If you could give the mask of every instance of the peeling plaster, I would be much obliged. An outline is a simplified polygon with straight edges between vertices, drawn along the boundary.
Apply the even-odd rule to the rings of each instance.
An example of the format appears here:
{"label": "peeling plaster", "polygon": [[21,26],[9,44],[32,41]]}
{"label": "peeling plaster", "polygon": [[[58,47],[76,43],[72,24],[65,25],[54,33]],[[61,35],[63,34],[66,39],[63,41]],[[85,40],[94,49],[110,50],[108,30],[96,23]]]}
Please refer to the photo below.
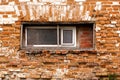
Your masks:
{"label": "peeling plaster", "polygon": [[120,31],[117,31],[115,32],[120,34]]}
{"label": "peeling plaster", "polygon": [[0,12],[10,12],[14,11],[14,6],[6,5],[0,5]]}
{"label": "peeling plaster", "polygon": [[118,43],[114,45],[117,47],[119,47],[119,43]]}
{"label": "peeling plaster", "polygon": [[[21,2],[19,5],[15,5],[17,4],[13,1],[8,3],[10,4],[8,5],[1,5],[0,7],[0,11],[5,12],[5,11],[8,12],[15,12],[17,16],[16,17],[22,16],[21,17],[25,17],[27,16],[27,12],[29,12],[29,13],[30,20],[38,20],[41,18],[39,17],[45,18],[45,20],[51,21],[55,21],[59,20],[60,21],[64,20],[64,18],[68,18],[67,20],[79,17],[78,21],[79,20],[90,20],[92,19],[90,15],[90,11],[88,10],[89,11],[85,11],[88,9],[84,9],[84,7],[83,2],[80,1],[84,1],[82,0],[75,0],[80,2],[78,2],[80,4],[78,5],[77,6],[78,10],[78,14],[74,13],[75,12],[77,11],[76,7],[64,4],[60,5],[58,4],[62,4],[60,3],[66,1],[64,0],[56,0],[58,1],[51,0],[44,0],[41,4],[41,0],[39,0],[39,3],[38,0],[33,0],[33,2],[30,2],[30,0],[18,0]],[[8,18],[2,19],[0,20],[0,24],[11,24],[15,22],[15,21],[19,19],[10,17]],[[46,2],[48,1],[52,2],[53,1],[53,5],[51,2],[51,5],[47,5]],[[99,1],[98,3],[95,4],[100,5]],[[28,9],[25,8],[28,7]],[[77,17],[75,17],[76,15]],[[1,18],[3,18],[2,16]],[[24,3],[25,2],[27,3]],[[22,15],[21,14],[22,12]],[[10,19],[11,18],[13,19]]]}
{"label": "peeling plaster", "polygon": [[84,18],[84,20],[91,20],[91,17],[89,16],[90,12],[88,11],[86,11]]}
{"label": "peeling plaster", "polygon": [[101,10],[102,6],[101,2],[96,2],[96,5],[95,10]]}
{"label": "peeling plaster", "polygon": [[13,0],[11,3],[10,1],[8,5],[15,5],[15,2]]}
{"label": "peeling plaster", "polygon": [[29,5],[29,9],[30,15],[30,20],[34,20],[35,18],[33,12],[32,7],[33,6]]}
{"label": "peeling plaster", "polygon": [[26,17],[26,12],[25,5],[23,4],[21,4],[21,9],[24,17],[25,15]]}
{"label": "peeling plaster", "polygon": [[96,32],[99,32],[97,31],[101,30],[101,28],[97,26],[96,28]]}
{"label": "peeling plaster", "polygon": [[87,0],[76,0],[74,1],[79,2],[85,1]]}
{"label": "peeling plaster", "polygon": [[111,24],[117,24],[117,21],[111,21]]}
{"label": "peeling plaster", "polygon": [[20,13],[17,5],[14,6],[17,16],[20,16]]}
{"label": "peeling plaster", "polygon": [[27,2],[31,0],[29,0],[19,0],[19,2]]}
{"label": "peeling plaster", "polygon": [[120,5],[120,3],[117,1],[113,2],[112,1],[112,5]]}
{"label": "peeling plaster", "polygon": [[0,28],[0,32],[3,31],[3,28]]}
{"label": "peeling plaster", "polygon": [[114,28],[116,26],[113,24],[108,24],[103,26],[108,27]]}

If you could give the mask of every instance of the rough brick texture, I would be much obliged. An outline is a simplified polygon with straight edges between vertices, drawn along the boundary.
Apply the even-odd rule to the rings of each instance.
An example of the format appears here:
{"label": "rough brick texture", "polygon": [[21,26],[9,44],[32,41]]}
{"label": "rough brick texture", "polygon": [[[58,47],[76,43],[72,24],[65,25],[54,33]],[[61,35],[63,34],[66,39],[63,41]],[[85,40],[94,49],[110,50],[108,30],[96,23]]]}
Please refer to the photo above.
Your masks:
{"label": "rough brick texture", "polygon": [[[120,27],[120,0],[0,0],[0,80],[34,80],[42,79],[55,80],[89,80],[94,79],[92,80],[97,80],[102,76],[107,76],[108,74],[115,73],[118,75],[118,80],[119,80],[120,70]],[[21,22],[25,22],[23,21],[31,22],[38,21],[36,22],[63,21],[82,21],[86,22],[89,21],[93,21],[96,23],[95,28],[95,49],[91,51],[87,50],[88,51],[82,51],[74,50],[72,51],[62,50],[46,51],[48,50],[38,51],[33,51],[30,55],[27,51],[23,50],[20,50],[20,45],[21,45],[20,41],[21,31]],[[90,47],[92,42],[84,42],[84,38],[80,45],[83,47]],[[83,35],[82,34],[89,34],[89,30],[83,31],[81,35],[82,37]],[[87,39],[89,39],[88,36]],[[109,78],[105,79],[106,80]]]}

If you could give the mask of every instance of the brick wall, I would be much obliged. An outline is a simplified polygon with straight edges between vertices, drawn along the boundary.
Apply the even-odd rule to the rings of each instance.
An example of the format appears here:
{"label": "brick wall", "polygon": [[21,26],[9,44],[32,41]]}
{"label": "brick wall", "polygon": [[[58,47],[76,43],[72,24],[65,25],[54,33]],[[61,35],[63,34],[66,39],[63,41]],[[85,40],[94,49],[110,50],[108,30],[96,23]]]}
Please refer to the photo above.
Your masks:
{"label": "brick wall", "polygon": [[[87,79],[87,80],[94,79],[95,77],[96,80],[101,76],[107,76],[108,74],[115,73],[118,75],[120,74],[120,63],[119,58],[120,60],[120,53],[119,55],[120,50],[119,46],[120,46],[120,14],[119,16],[120,10],[120,1],[118,0],[55,0],[57,1],[51,0],[0,0],[0,79],[3,80],[18,80],[23,79],[21,80],[28,79],[26,80],[37,79],[45,79],[46,78],[55,80],[59,79],[64,80]],[[90,21],[95,21],[96,24],[95,29],[95,50],[91,51],[84,51],[72,50],[74,51],[58,50],[51,51],[43,50],[38,52],[34,51],[30,54],[24,50],[20,50],[20,34],[21,22],[25,22],[23,21],[28,21],[26,22],[33,21],[43,22],[50,21],[85,21],[83,22]]]}

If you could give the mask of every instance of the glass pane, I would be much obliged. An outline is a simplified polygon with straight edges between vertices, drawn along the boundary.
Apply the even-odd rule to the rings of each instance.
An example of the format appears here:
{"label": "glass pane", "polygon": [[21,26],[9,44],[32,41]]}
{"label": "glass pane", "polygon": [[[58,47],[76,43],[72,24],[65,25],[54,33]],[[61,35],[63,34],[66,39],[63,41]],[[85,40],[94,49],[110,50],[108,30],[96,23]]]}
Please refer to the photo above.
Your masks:
{"label": "glass pane", "polygon": [[27,29],[27,45],[37,45],[38,43],[38,34],[39,34],[37,30],[33,29]]}
{"label": "glass pane", "polygon": [[28,33],[28,40],[27,38],[28,44],[29,45],[56,45],[57,43],[57,30],[55,29],[30,29],[26,30],[28,31],[27,35]]}
{"label": "glass pane", "polygon": [[73,34],[72,30],[63,30],[63,43],[72,43],[72,39],[73,37],[72,32]]}
{"label": "glass pane", "polygon": [[48,45],[49,44],[54,45],[52,44],[57,44],[57,30],[55,29],[40,29],[39,32],[39,44],[43,44],[44,46],[44,44]]}

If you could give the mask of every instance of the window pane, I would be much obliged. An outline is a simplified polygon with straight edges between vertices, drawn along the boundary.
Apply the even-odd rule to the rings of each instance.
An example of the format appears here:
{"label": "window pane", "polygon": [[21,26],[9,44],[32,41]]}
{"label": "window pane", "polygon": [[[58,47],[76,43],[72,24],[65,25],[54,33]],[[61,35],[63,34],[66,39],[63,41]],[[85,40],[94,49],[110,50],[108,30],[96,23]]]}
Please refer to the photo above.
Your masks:
{"label": "window pane", "polygon": [[63,30],[63,43],[72,43],[72,37],[73,39],[72,32],[73,34],[72,30]]}
{"label": "window pane", "polygon": [[39,44],[47,44],[48,45],[49,44],[54,45],[52,44],[57,44],[57,30],[55,29],[40,29],[39,32]]}
{"label": "window pane", "polygon": [[56,45],[57,43],[57,30],[55,29],[30,29],[26,30],[28,31],[27,35],[28,33],[28,40],[27,38],[28,42],[28,45]]}
{"label": "window pane", "polygon": [[27,29],[27,45],[37,45],[38,43],[38,34],[39,34],[37,30],[33,29]]}

